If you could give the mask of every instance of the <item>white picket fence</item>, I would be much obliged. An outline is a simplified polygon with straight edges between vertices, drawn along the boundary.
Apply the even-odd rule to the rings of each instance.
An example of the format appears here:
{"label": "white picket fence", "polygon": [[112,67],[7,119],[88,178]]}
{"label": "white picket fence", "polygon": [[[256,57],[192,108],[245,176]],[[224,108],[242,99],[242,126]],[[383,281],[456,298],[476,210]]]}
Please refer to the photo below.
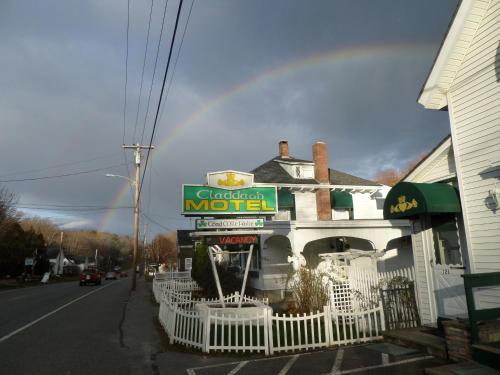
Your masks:
{"label": "white picket fence", "polygon": [[171,271],[163,272],[158,272],[155,274],[155,278],[163,280],[164,279],[191,279],[191,271],[177,271],[169,270]]}
{"label": "white picket fence", "polygon": [[159,320],[169,337],[171,343],[178,343],[186,346],[198,348],[205,352],[216,351],[251,352],[256,351],[271,354],[278,352],[314,349],[316,348],[365,342],[381,339],[381,333],[384,329],[384,318],[381,306],[366,311],[356,312],[351,311],[339,312],[334,310],[329,306],[325,306],[321,312],[298,315],[273,314],[271,308],[266,305],[267,301],[259,300],[245,296],[243,300],[255,306],[239,309],[235,307],[241,297],[236,293],[223,298],[229,307],[221,308],[219,300],[193,300],[189,291],[168,290],[164,294],[160,304]]}
{"label": "white picket fence", "polygon": [[397,276],[403,276],[411,280],[415,279],[413,267],[383,273],[352,266],[342,266],[336,271],[343,277],[330,284],[330,305],[314,313],[298,315],[273,314],[267,299],[261,300],[246,296],[242,297],[243,302],[254,306],[240,309],[235,308],[240,300],[238,292],[223,298],[226,308],[221,308],[219,299],[192,299],[192,291],[199,290],[199,286],[192,280],[164,279],[155,279],[152,284],[156,300],[160,303],[159,320],[169,337],[170,342],[200,349],[205,352],[216,351],[229,351],[238,352],[257,351],[269,354],[367,342],[382,339],[381,335],[385,328],[384,312],[378,294],[378,287],[382,279],[391,279]]}
{"label": "white picket fence", "polygon": [[156,302],[160,303],[162,296],[167,290],[188,291],[193,291],[202,290],[199,286],[194,280],[188,279],[159,279],[155,277],[153,280],[153,292]]}
{"label": "white picket fence", "polygon": [[338,281],[329,283],[330,304],[333,310],[340,312],[360,311],[372,308],[378,306],[380,302],[379,289],[382,281],[388,281],[396,277],[403,277],[411,281],[415,281],[415,274],[414,267],[408,267],[386,272],[379,272],[374,268],[370,268],[351,266],[334,266],[332,270],[339,274],[346,275]]}

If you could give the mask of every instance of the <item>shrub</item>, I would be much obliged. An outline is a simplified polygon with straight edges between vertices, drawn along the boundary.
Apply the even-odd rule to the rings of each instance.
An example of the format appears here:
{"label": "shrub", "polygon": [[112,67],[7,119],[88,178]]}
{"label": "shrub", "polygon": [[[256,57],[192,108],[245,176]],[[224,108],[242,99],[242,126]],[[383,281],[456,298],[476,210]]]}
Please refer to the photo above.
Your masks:
{"label": "shrub", "polygon": [[295,298],[297,313],[307,313],[322,310],[324,306],[328,305],[329,299],[329,293],[327,283],[325,283],[325,275],[309,268],[301,267],[294,276],[291,288]]}

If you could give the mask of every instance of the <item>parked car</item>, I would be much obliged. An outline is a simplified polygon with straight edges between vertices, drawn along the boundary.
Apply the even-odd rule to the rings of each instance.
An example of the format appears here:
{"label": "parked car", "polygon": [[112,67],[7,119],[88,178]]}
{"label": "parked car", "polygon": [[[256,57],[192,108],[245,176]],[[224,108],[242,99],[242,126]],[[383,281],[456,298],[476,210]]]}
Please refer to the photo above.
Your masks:
{"label": "parked car", "polygon": [[91,284],[100,285],[101,283],[101,275],[98,270],[92,269],[87,269],[80,273],[80,279],[79,277],[80,282],[80,286],[82,286],[91,283]]}
{"label": "parked car", "polygon": [[111,271],[106,273],[105,278],[106,280],[111,279],[116,280],[117,278],[117,276],[115,272],[113,271]]}
{"label": "parked car", "polygon": [[120,275],[121,279],[123,277],[128,277],[128,273],[126,271],[122,271],[121,273],[120,271]]}

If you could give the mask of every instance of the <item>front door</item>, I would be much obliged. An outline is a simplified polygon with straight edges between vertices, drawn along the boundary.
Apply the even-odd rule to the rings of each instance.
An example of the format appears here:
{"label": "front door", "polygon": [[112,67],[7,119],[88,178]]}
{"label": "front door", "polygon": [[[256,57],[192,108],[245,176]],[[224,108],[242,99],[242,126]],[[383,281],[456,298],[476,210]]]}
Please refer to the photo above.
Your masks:
{"label": "front door", "polygon": [[433,258],[431,258],[431,266],[434,279],[434,293],[436,304],[437,313],[439,317],[455,318],[467,316],[467,308],[462,275],[465,270],[460,244],[458,228],[456,215],[452,214],[432,215],[431,220],[433,244]]}

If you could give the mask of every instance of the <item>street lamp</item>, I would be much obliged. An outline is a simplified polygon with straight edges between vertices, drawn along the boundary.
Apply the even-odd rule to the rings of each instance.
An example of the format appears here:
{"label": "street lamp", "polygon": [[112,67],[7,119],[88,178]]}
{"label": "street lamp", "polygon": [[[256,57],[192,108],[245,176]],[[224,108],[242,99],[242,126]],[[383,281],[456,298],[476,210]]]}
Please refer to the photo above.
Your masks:
{"label": "street lamp", "polygon": [[136,170],[136,179],[134,180],[124,176],[112,174],[106,174],[106,177],[116,177],[128,180],[135,188],[134,211],[134,234],[133,257],[133,264],[132,287],[132,291],[136,291],[136,275],[138,252],[138,239],[139,235],[138,231],[139,225],[139,180],[140,176],[139,171],[139,167]]}

